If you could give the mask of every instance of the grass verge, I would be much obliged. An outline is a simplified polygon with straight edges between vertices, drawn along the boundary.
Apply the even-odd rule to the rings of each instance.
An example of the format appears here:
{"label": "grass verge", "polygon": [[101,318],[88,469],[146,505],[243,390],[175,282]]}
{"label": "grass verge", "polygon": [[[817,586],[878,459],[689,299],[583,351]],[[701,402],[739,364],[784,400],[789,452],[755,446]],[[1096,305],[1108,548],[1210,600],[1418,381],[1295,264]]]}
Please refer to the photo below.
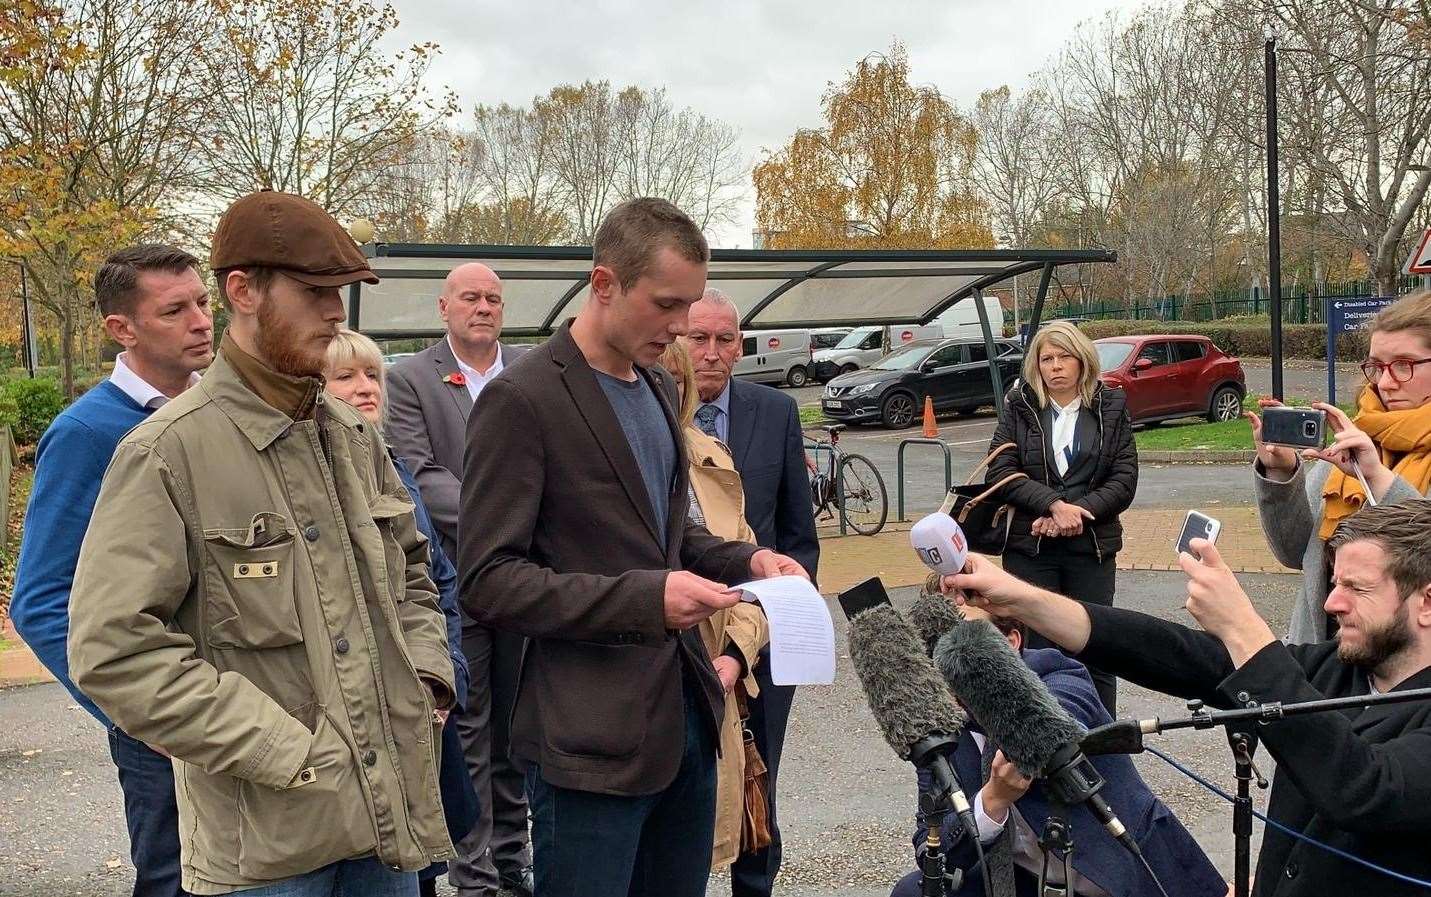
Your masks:
{"label": "grass verge", "polygon": [[[1249,451],[1253,448],[1250,422],[1245,418],[1213,424],[1194,417],[1181,421],[1173,421],[1154,427],[1144,426],[1135,432],[1135,440],[1139,451]],[[1292,396],[1287,401],[1287,405],[1306,406],[1315,400]],[[1355,404],[1350,402],[1338,405],[1351,416],[1355,413]],[[1243,407],[1255,408],[1258,396],[1249,396]]]}

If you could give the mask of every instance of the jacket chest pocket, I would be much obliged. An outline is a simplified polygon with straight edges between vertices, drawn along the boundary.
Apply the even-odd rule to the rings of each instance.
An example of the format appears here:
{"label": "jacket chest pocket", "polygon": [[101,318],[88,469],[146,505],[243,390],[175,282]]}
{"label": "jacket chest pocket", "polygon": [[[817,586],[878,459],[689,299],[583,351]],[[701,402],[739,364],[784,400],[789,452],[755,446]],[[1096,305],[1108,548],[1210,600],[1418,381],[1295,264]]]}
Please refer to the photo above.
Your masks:
{"label": "jacket chest pocket", "polygon": [[[381,542],[385,567],[390,590],[395,601],[405,600],[407,592],[406,580],[407,556],[398,538],[399,527],[403,517],[412,515],[416,506],[406,494],[401,496],[379,492],[371,501],[369,511]],[[415,526],[415,521],[409,525]]]}
{"label": "jacket chest pocket", "polygon": [[207,594],[207,642],[214,647],[275,648],[301,643],[302,633],[294,592],[296,552],[295,531],[286,518],[273,512],[256,513],[248,527],[208,529],[204,530],[204,571]]}

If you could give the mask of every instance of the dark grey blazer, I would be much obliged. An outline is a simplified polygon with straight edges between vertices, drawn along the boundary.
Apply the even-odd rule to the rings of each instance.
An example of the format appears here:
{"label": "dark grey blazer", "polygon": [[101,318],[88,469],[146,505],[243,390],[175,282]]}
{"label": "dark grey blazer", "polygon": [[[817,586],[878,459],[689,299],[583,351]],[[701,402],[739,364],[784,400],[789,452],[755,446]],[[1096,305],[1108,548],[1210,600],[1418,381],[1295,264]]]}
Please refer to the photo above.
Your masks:
{"label": "dark grey blazer", "polygon": [[[386,417],[384,434],[390,446],[414,473],[424,502],[435,523],[444,551],[455,560],[457,547],[457,527],[460,486],[467,435],[466,423],[473,404],[467,389],[444,382],[443,378],[460,370],[446,337],[424,350],[397,363],[387,371]],[[504,369],[527,351],[527,347],[499,345]]]}
{"label": "dark grey blazer", "polygon": [[793,398],[772,387],[733,379],[730,384],[730,448],[736,468],[740,474],[746,501],[745,516],[761,545],[794,558],[815,581],[820,550],[817,536],[797,404]]}
{"label": "dark grey blazer", "polygon": [[539,763],[542,777],[554,786],[624,796],[656,794],[666,788],[679,770],[685,740],[683,678],[706,699],[697,703],[713,737],[724,709],[724,694],[697,630],[667,631],[663,599],[667,571],[685,569],[727,585],[747,581],[755,546],[722,540],[688,520],[686,451],[668,399],[671,378],[658,368],[637,370],[656,388],[679,456],[665,520],[656,520],[641,472],[621,425],[587,361],[565,326],[487,386],[471,419],[470,429],[481,432],[482,449],[467,453],[463,479],[459,596],[471,616],[482,624],[528,637],[511,726],[511,756],[522,765]]}

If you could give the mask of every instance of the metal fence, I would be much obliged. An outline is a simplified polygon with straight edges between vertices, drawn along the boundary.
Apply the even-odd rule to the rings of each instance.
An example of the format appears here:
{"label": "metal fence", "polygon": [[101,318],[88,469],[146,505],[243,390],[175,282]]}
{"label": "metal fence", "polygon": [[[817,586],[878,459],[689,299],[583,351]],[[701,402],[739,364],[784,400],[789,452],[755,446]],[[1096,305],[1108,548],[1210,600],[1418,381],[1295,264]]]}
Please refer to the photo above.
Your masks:
{"label": "metal fence", "polygon": [[[1262,294],[1260,288],[1236,293],[1219,293],[1208,296],[1169,296],[1159,299],[1131,302],[1112,300],[1085,303],[1049,301],[1044,310],[1044,319],[1067,318],[1152,320],[1169,321],[1211,321],[1235,316],[1266,315],[1270,314],[1271,298]],[[1370,280],[1318,285],[1310,292],[1285,291],[1283,301],[1283,319],[1285,323],[1323,323],[1324,298],[1364,297],[1379,295],[1376,283]],[[1403,277],[1398,282],[1398,296],[1418,289],[1423,281],[1418,277]]]}

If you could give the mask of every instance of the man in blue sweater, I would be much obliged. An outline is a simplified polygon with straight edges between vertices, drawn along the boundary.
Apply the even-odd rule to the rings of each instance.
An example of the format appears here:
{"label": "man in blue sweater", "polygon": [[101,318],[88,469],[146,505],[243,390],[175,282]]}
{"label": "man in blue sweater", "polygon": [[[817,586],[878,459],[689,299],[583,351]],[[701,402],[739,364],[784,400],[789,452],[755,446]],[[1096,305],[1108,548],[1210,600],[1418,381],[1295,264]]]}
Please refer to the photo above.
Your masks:
{"label": "man in blue sweater", "polygon": [[120,731],[69,679],[67,653],[70,593],[79,553],[105,470],[118,443],[127,431],[199,379],[197,374],[213,360],[213,324],[208,292],[199,275],[197,258],[179,249],[161,245],[137,245],[114,252],[95,275],[95,294],[107,334],[123,348],[109,379],[89,390],[55,419],[38,444],[34,483],[25,521],[11,610],[17,631],[40,660],[77,701],[109,730],[109,745],[124,796],[132,859],[137,871],[134,895],[180,895],[180,856],[172,768],[169,759]]}

